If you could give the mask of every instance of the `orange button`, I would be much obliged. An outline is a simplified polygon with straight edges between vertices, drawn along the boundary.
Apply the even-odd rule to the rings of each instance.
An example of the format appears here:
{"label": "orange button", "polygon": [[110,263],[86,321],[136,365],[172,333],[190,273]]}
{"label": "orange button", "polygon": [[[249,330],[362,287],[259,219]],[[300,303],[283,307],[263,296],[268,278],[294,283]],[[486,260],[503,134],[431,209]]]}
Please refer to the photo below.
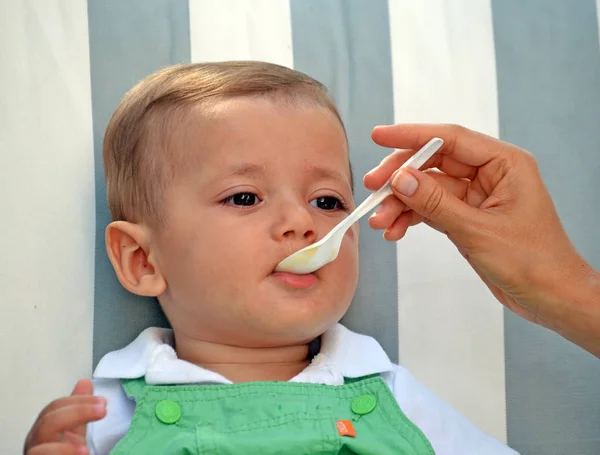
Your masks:
{"label": "orange button", "polygon": [[341,436],[355,437],[356,433],[351,421],[347,420],[338,420],[336,423],[337,428],[340,435]]}

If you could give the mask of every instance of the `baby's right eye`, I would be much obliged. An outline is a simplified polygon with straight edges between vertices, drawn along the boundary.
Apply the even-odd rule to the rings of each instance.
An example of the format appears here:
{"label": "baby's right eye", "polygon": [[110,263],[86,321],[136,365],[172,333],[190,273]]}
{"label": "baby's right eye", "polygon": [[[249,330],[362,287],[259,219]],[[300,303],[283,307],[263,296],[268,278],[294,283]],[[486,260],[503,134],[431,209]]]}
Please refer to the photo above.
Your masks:
{"label": "baby's right eye", "polygon": [[246,207],[253,206],[259,203],[260,201],[259,197],[255,193],[247,192],[241,192],[228,197],[223,200],[223,204],[229,205],[240,206]]}

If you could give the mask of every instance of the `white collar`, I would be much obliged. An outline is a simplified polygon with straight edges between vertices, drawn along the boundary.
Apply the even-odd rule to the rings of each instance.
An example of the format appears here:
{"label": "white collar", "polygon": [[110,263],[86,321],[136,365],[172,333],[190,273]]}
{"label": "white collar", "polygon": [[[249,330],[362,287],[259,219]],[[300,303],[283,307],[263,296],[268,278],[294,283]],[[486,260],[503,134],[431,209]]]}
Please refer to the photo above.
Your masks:
{"label": "white collar", "polygon": [[[135,378],[144,377],[148,384],[174,384],[205,383],[228,384],[232,382],[219,374],[178,358],[173,346],[173,332],[169,329],[152,327],[146,329],[130,344],[122,349],[108,353],[101,359],[94,373],[94,378]],[[290,381],[339,385],[344,383],[344,377],[353,378],[392,371],[393,365],[379,343],[371,337],[354,333],[339,323],[322,335],[321,351],[308,367]]]}

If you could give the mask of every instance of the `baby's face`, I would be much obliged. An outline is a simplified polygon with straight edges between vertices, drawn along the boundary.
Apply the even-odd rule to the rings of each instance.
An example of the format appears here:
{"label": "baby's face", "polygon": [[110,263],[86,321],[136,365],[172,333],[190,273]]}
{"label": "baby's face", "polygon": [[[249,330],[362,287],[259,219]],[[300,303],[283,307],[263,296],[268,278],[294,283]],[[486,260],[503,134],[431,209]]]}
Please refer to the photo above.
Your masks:
{"label": "baby's face", "polygon": [[354,209],[347,146],[342,127],[332,113],[321,107],[297,106],[261,98],[238,98],[221,103],[203,115],[191,114],[184,130],[174,141],[175,153],[183,153],[185,164],[175,169],[174,181],[163,195],[164,227],[152,233],[151,245],[155,259],[168,284],[167,291],[160,297],[161,303],[175,331],[194,338],[241,346],[273,346],[310,340],[325,331],[341,318],[348,308],[356,286],[358,269],[358,242],[356,228],[349,230],[342,244],[338,259],[308,277],[273,272],[276,265],[290,254],[320,239]]}

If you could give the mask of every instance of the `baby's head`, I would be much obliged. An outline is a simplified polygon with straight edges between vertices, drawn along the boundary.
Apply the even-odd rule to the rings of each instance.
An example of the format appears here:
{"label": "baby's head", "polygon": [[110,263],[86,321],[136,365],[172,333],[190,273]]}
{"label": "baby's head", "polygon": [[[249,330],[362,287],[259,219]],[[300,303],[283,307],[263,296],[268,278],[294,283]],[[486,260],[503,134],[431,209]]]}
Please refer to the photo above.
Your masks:
{"label": "baby's head", "polygon": [[249,347],[278,346],[308,341],[327,330],[345,314],[356,287],[358,268],[358,243],[356,227],[348,231],[337,260],[307,277],[273,272],[277,264],[290,254],[318,240],[353,209],[352,182],[346,137],[341,119],[324,86],[302,73],[272,64],[257,62],[227,62],[175,66],[155,73],[130,89],[116,110],[106,130],[103,153],[109,206],[114,220],[106,230],[107,252],[122,286],[136,294],[157,297],[176,334],[214,342]]}

